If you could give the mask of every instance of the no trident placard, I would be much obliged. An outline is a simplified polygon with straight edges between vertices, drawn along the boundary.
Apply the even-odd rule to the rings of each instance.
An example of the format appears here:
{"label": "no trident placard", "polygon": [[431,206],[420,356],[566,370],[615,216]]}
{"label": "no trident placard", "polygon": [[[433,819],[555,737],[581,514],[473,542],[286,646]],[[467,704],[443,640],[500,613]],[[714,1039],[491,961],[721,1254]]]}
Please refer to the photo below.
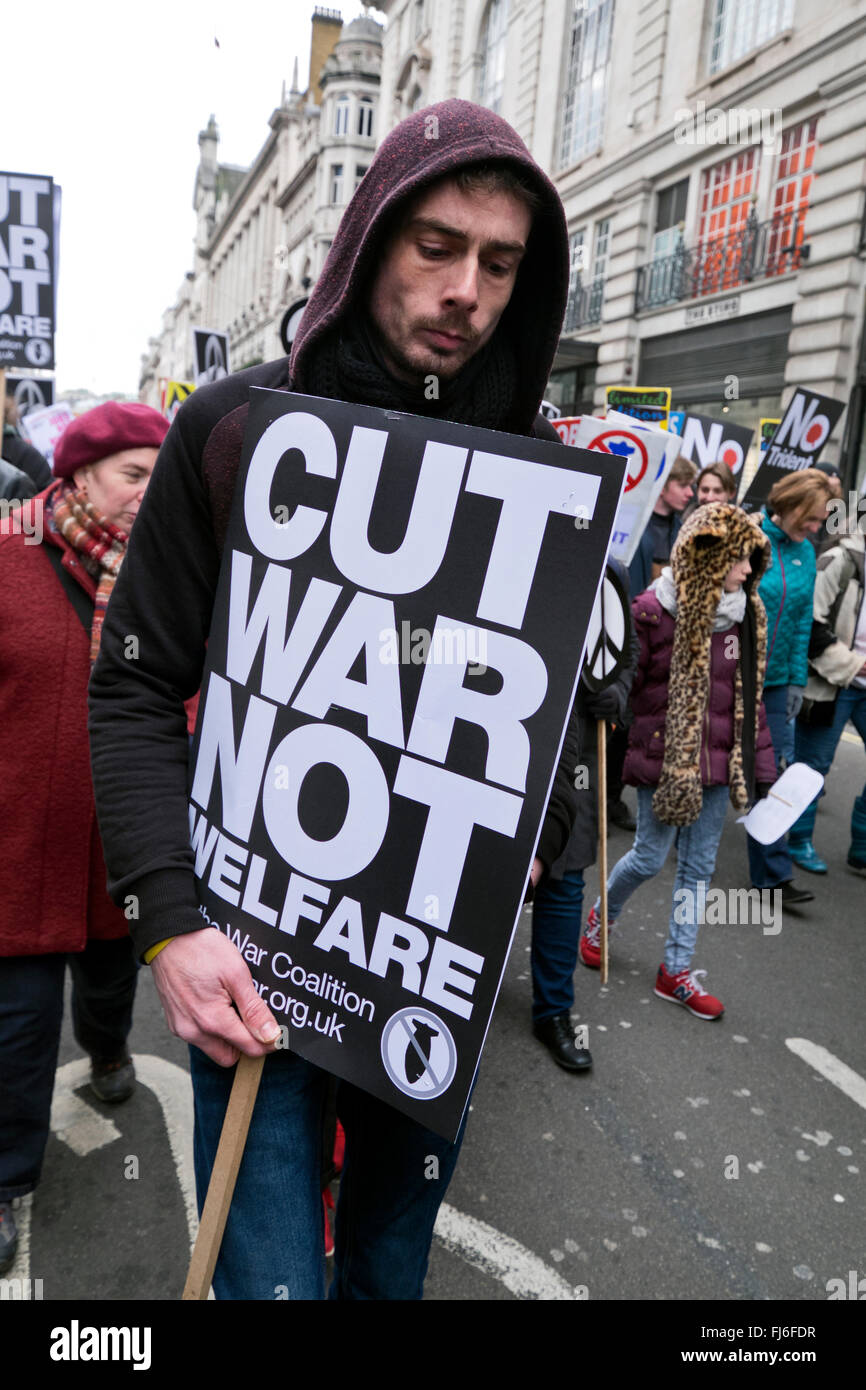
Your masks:
{"label": "no trident placard", "polygon": [[459,1129],[524,896],[559,757],[624,474],[622,459],[536,440],[282,392],[254,390],[217,594],[193,753],[190,824],[203,919],[235,941],[294,1052],[385,1100],[450,1139]]}

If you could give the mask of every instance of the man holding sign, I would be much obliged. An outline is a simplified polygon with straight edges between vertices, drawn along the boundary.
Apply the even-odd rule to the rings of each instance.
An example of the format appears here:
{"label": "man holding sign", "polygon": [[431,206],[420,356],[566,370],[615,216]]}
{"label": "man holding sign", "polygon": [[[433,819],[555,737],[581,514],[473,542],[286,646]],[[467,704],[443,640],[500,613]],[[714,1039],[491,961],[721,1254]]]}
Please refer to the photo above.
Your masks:
{"label": "man holding sign", "polygon": [[[360,881],[385,827],[389,792],[403,797],[401,816],[424,831],[412,800],[430,807],[424,841],[452,836],[454,818],[500,828],[520,807],[513,789],[529,783],[518,699],[504,736],[494,721],[476,747],[488,749],[478,781],[464,780],[471,808],[441,816],[449,740],[438,743],[443,706],[474,700],[470,668],[456,685],[445,668],[424,663],[418,699],[401,728],[399,691],[366,646],[366,681],[342,668],[339,705],[397,689],[396,704],[363,707],[372,738],[401,750],[393,788],[346,726],[292,721],[286,706],[301,676],[306,678],[292,706],[325,719],[335,695],[321,672],[352,613],[385,611],[380,595],[420,592],[440,564],[452,611],[479,580],[481,620],[520,629],[545,524],[536,497],[517,507],[507,465],[518,461],[475,449],[461,490],[463,450],[447,422],[557,440],[538,412],[564,311],[569,267],[565,219],[558,196],[513,130],[494,113],[454,99],[410,116],[389,135],[348,207],[293,344],[292,356],[203,387],[181,408],[162,454],[106,621],[91,716],[94,780],[112,893],[125,906],[139,952],[152,965],[171,1030],[190,1043],[196,1107],[196,1165],[201,1194],[214,1155],[232,1078],[228,1069],[241,1054],[271,1053],[287,1017],[292,1049],[268,1057],[213,1286],[219,1298],[321,1298],[324,1280],[318,1191],[322,1109],[327,1077],[305,1059],[329,1041],[304,1028],[293,1005],[325,1000],[352,1009],[345,983],[362,961],[366,988],[351,995],[359,1028],[396,977],[421,997],[409,1020],[382,1034],[382,1060],[408,1094],[389,1103],[340,1082],[338,1109],[348,1137],[336,1230],[335,1298],[420,1298],[436,1213],[456,1162],[462,1126],[454,1143],[410,1117],[413,1089],[449,1066],[436,1025],[422,1020],[428,1000],[447,1010],[454,1037],[488,988],[477,952],[456,945],[447,902],[422,892],[423,847],[402,915],[422,921],[429,897],[434,930],[380,913],[378,924],[361,923],[359,902],[340,900],[341,925],[320,880]],[[427,445],[414,499],[406,496],[398,467],[378,535],[352,536],[377,434],[404,444],[418,436],[418,421],[400,422],[399,411],[437,421],[437,439]],[[532,870],[533,883],[564,849],[574,813],[571,779],[576,761],[570,726],[556,766],[554,735],[539,808],[548,800]],[[349,844],[321,823],[317,839],[288,795],[325,738],[346,751],[345,783],[322,789],[317,812],[327,820],[331,802],[356,823]],[[598,561],[585,594],[569,601],[588,618],[622,479],[539,467],[548,479],[569,477],[576,508],[598,496]],[[326,576],[312,579],[284,638],[269,626],[261,662],[262,613],[278,590],[290,603],[288,570],[278,562],[321,547]],[[502,499],[485,575],[470,554],[464,573],[449,568],[448,518],[471,528],[490,515],[470,494]],[[337,572],[358,588],[320,658],[288,674],[313,607],[338,600]],[[291,872],[279,915],[271,904],[264,861],[205,820],[220,784],[222,826],[252,845],[259,817]],[[506,632],[488,632],[493,655],[521,648],[521,663],[506,663],[508,700],[524,690],[527,712],[542,700],[547,679],[541,658]],[[180,699],[200,684],[211,635],[191,794]],[[223,904],[242,901],[238,915],[222,910],[219,932],[204,920],[189,832]],[[338,953],[328,974],[297,966],[304,939],[320,922]],[[269,748],[266,726],[289,729],[257,787],[244,782],[256,747]],[[251,937],[229,934],[229,918],[279,923],[273,956]],[[555,528],[569,582],[580,535],[561,515]],[[268,520],[268,488],[276,502],[287,476],[296,483],[295,504]],[[354,764],[370,817],[357,824],[352,801]],[[316,845],[345,852],[316,874]],[[283,991],[264,999],[264,956]],[[256,486],[270,447],[274,450],[264,492]],[[401,543],[426,503],[412,548]],[[391,853],[394,876],[407,880],[407,866]],[[249,697],[242,727],[235,696]]]}

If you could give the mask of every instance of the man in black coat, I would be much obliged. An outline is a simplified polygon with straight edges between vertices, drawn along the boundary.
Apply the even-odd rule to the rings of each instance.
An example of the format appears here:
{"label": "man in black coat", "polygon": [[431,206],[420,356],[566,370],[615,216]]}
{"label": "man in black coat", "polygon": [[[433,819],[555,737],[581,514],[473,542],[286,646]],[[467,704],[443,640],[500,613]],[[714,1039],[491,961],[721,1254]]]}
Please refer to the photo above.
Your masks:
{"label": "man in black coat", "polygon": [[[106,617],[99,659],[91,683],[91,744],[96,796],[111,892],[120,904],[132,893],[139,915],[131,924],[139,952],[152,967],[172,1031],[189,1042],[196,1109],[196,1165],[200,1200],[210,1172],[238,1053],[267,1057],[248,1142],[214,1280],[216,1296],[233,1298],[322,1297],[320,1120],[327,1077],[291,1051],[273,1051],[280,1029],[229,938],[201,925],[189,839],[185,727],[181,701],[198,689],[252,385],[284,389],[529,435],[558,437],[538,412],[558,340],[568,287],[568,238],[563,210],[555,190],[511,127],[490,111],[456,99],[411,115],[386,138],[347,208],[293,344],[292,356],[198,389],[181,409],[164,444]],[[346,1157],[336,1222],[333,1296],[337,1298],[420,1298],[435,1217],[456,1162],[460,1142],[451,1144],[355,1087],[340,1082],[336,1106],[346,1132]],[[564,745],[532,872],[534,883],[565,847],[574,812],[572,784],[576,752],[573,726]],[[139,636],[139,659],[126,660],[127,634]]]}

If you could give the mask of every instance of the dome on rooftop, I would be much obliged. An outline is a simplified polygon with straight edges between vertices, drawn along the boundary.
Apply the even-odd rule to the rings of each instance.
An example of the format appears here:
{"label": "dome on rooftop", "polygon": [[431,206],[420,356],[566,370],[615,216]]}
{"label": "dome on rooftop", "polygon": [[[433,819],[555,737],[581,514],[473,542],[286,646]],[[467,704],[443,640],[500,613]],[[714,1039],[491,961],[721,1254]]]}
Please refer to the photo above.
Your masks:
{"label": "dome on rooftop", "polygon": [[381,42],[382,34],[382,26],[376,21],[367,15],[362,15],[344,25],[341,31],[339,43],[347,40]]}

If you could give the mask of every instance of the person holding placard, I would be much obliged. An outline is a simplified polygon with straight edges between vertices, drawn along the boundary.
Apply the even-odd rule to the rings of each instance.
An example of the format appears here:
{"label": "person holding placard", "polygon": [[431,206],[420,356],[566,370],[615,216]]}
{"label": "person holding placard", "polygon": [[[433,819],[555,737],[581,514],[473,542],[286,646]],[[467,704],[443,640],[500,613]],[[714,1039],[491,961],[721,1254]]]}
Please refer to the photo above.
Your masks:
{"label": "person holding placard", "polygon": [[[772,560],[760,583],[760,596],[767,613],[768,631],[767,669],[764,700],[778,770],[794,761],[795,721],[801,709],[808,678],[808,650],[811,633],[816,568],[815,551],[810,538],[822,527],[833,488],[826,474],[809,468],[789,473],[773,486],[759,520],[772,548]],[[781,890],[783,907],[800,906],[815,899],[813,893],[793,882],[793,864],[785,836],[766,847],[750,836],[747,840],[751,885],[760,890]]]}
{"label": "person holding placard", "polygon": [[[577,812],[572,833],[564,852],[550,867],[535,890],[533,904],[531,959],[533,1033],[548,1049],[556,1064],[572,1072],[588,1070],[592,1063],[591,1053],[577,1041],[570,1014],[574,1004],[574,974],[577,963],[584,889],[584,871],[596,861],[599,834],[597,726],[599,721],[618,725],[625,715],[637,657],[637,643],[633,636],[629,659],[605,690],[592,691],[582,678],[576,698],[581,762],[578,769]],[[627,583],[624,567],[612,561],[624,588]]]}
{"label": "person holding placard", "polygon": [[[221,933],[202,927],[189,842],[186,742],[179,701],[198,687],[252,386],[262,386],[557,440],[556,431],[538,412],[555,352],[568,292],[568,232],[559,196],[515,132],[494,112],[454,99],[410,115],[387,136],[345,213],[292,345],[292,356],[196,389],[173,423],[112,609],[91,690],[93,770],[113,894],[135,893],[141,911],[133,929],[138,952],[152,967],[172,1031],[189,1042],[196,1113],[196,1181],[203,1201],[239,1052],[266,1061],[213,1283],[218,1298],[322,1298],[325,1289],[319,1175],[325,1073],[289,1050],[273,1050],[281,1032],[238,949]],[[345,1166],[335,1224],[335,1272],[330,1297],[342,1299],[420,1299],[434,1222],[456,1162],[462,1135],[452,1144],[374,1097],[341,1080],[336,1105],[346,1133]],[[574,731],[566,736],[532,870],[534,884],[564,848],[573,819]],[[124,661],[123,639],[130,631],[140,635],[141,661]]]}
{"label": "person holding placard", "polygon": [[[722,1016],[725,1006],[700,983],[705,972],[691,969],[700,921],[700,900],[710,883],[729,801],[743,811],[776,780],[771,741],[761,700],[766,656],[766,616],[755,588],[769,556],[769,544],[754,521],[736,507],[715,502],[699,509],[681,530],[663,574],[631,603],[640,656],[630,698],[634,715],[623,779],[638,789],[637,834],[631,850],[614,866],[607,883],[609,924],[611,928],[634,890],[658,873],[676,844],[677,870],[668,934],[654,989],[656,996],[681,1005],[698,1018],[712,1020]],[[579,950],[582,964],[598,970],[601,962],[599,898],[590,912]]]}

